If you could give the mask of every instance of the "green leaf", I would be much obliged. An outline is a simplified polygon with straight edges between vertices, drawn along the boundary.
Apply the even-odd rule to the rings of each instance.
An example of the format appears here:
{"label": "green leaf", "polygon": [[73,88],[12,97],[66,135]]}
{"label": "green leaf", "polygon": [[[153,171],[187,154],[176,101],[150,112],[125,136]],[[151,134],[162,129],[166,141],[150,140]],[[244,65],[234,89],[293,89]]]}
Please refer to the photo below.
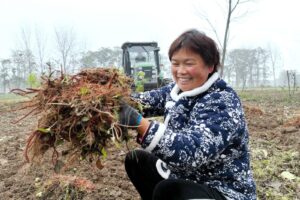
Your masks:
{"label": "green leaf", "polygon": [[114,96],[111,98],[118,99],[123,96],[120,94],[118,94]]}
{"label": "green leaf", "polygon": [[89,90],[87,87],[81,87],[80,89],[80,93],[81,95],[85,95],[91,92]]}
{"label": "green leaf", "polygon": [[69,76],[64,76],[63,81],[62,79],[62,83],[66,83],[68,86],[70,78]]}
{"label": "green leaf", "polygon": [[101,154],[102,154],[104,159],[108,158],[107,157],[107,153],[105,149],[103,147],[101,150]]}
{"label": "green leaf", "polygon": [[29,87],[35,88],[39,86],[40,84],[38,80],[37,75],[34,73],[30,73],[27,79],[27,83],[31,86]]}
{"label": "green leaf", "polygon": [[82,117],[81,121],[84,122],[88,122],[90,118],[87,116],[83,116],[85,117]]}
{"label": "green leaf", "polygon": [[119,119],[119,111],[117,109],[113,109],[113,114],[118,121]]}
{"label": "green leaf", "polygon": [[64,141],[63,139],[59,139],[55,141],[55,146],[61,145],[65,142]]}
{"label": "green leaf", "polygon": [[43,192],[38,192],[37,194],[36,192],[36,197],[39,198],[41,198],[43,196]]}
{"label": "green leaf", "polygon": [[118,150],[119,149],[121,148],[120,143],[115,140],[113,142]]}
{"label": "green leaf", "polygon": [[38,132],[39,131],[43,133],[49,133],[50,132],[50,128],[38,128]]}
{"label": "green leaf", "polygon": [[83,139],[85,135],[85,133],[83,132],[78,132],[77,134],[76,132],[76,137],[79,139]]}

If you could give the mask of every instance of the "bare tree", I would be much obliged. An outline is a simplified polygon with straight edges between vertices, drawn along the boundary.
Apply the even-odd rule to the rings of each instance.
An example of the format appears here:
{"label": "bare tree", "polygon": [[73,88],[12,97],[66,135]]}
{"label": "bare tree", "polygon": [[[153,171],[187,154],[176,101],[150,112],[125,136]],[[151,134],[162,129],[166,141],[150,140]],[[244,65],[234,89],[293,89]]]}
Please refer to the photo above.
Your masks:
{"label": "bare tree", "polygon": [[231,64],[230,66],[230,60],[224,67],[223,73],[223,77],[230,85],[233,84],[233,80],[232,78],[233,78],[235,74],[234,75],[235,70],[234,72],[234,68]]}
{"label": "bare tree", "polygon": [[[225,0],[225,25],[224,30],[223,30],[219,32],[215,26],[212,22],[209,16],[202,11],[197,10],[199,11],[197,13],[200,18],[206,21],[214,33],[220,46],[222,50],[221,57],[221,69],[220,73],[221,77],[223,76],[224,66],[227,50],[228,43],[230,30],[230,26],[232,21],[242,17],[243,16],[245,16],[247,12],[245,12],[239,15],[233,15],[237,13],[236,11],[239,6],[240,8],[240,5],[251,1],[252,0]],[[220,37],[221,33],[223,36],[221,40]]]}
{"label": "bare tree", "polygon": [[235,74],[235,83],[236,87],[241,87],[244,89],[246,86],[247,80],[249,80],[249,71],[250,67],[249,67],[252,63],[253,59],[252,54],[252,50],[246,49],[235,49],[228,53],[228,59],[229,65],[230,65],[234,68]]}
{"label": "bare tree", "polygon": [[56,44],[61,57],[62,65],[61,63],[62,72],[67,72],[67,64],[70,58],[71,54],[75,47],[75,34],[72,28],[68,29],[68,28],[65,29],[61,28],[59,29],[55,28]]}
{"label": "bare tree", "polygon": [[37,50],[37,54],[40,70],[40,71],[42,74],[45,70],[44,59],[45,53],[46,41],[46,37],[41,31],[38,27],[35,27],[35,35]]}
{"label": "bare tree", "polygon": [[272,70],[273,80],[273,84],[276,88],[276,72],[277,68],[281,67],[279,66],[281,61],[281,57],[279,51],[270,45],[268,45],[268,52],[271,66]]}
{"label": "bare tree", "polygon": [[24,69],[24,74],[25,76],[33,72],[35,65],[34,56],[32,52],[31,36],[31,32],[30,29],[23,27],[21,29],[21,38],[22,50],[24,57],[26,61],[26,66],[25,64],[23,71]]}
{"label": "bare tree", "polygon": [[108,48],[110,47],[101,47],[99,50],[95,51],[89,51],[83,54],[82,53],[81,63],[83,67],[93,67],[100,66],[105,67],[116,66],[120,66],[122,56],[122,52],[120,47]]}
{"label": "bare tree", "polygon": [[267,85],[267,80],[269,73],[269,68],[267,64],[268,58],[269,60],[269,55],[267,51],[264,49],[260,47],[259,47],[255,49],[256,53],[256,57],[258,62],[257,65],[257,80],[256,82],[258,87],[262,85],[264,86]]}
{"label": "bare tree", "polygon": [[26,74],[24,69],[24,65],[25,66],[27,62],[26,63],[25,53],[21,50],[13,50],[12,52],[12,56],[11,56],[13,63],[14,61],[16,72],[16,76],[20,77],[20,79],[24,79],[26,78]]}
{"label": "bare tree", "polygon": [[288,87],[289,93],[290,98],[291,96],[291,95],[295,93],[296,89],[296,70],[286,70],[287,76]]}
{"label": "bare tree", "polygon": [[[236,87],[243,87],[241,88],[250,87],[257,87],[261,85],[266,85],[268,82],[269,68],[267,64],[269,53],[264,49],[259,47],[254,49],[237,49],[231,50],[228,54],[227,64],[233,68],[232,70],[235,77],[235,83]],[[227,75],[227,68],[224,73]]]}
{"label": "bare tree", "polygon": [[5,59],[1,61],[0,74],[0,80],[1,80],[0,82],[2,86],[4,94],[5,92],[6,94],[7,86],[9,83],[9,75],[8,70],[9,72],[9,66],[11,63],[12,62],[8,59]]}
{"label": "bare tree", "polygon": [[264,51],[261,59],[262,67],[262,86],[266,86],[270,84],[267,83],[269,83],[268,79],[269,75],[269,66],[267,65],[267,61],[269,58],[269,56],[266,51]]}

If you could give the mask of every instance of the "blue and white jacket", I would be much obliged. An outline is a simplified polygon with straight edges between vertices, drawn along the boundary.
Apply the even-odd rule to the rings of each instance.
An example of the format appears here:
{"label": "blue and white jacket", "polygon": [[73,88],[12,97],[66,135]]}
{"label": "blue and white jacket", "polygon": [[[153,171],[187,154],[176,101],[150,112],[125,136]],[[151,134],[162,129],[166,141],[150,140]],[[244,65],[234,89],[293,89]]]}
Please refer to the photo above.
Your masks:
{"label": "blue and white jacket", "polygon": [[240,100],[234,90],[230,87],[215,73],[209,78],[205,84],[190,91],[181,92],[177,85],[173,83],[161,88],[136,95],[135,98],[148,106],[147,112],[154,113],[164,113],[165,119],[164,124],[154,121],[151,125],[144,137],[141,144],[145,150],[151,152],[165,162],[169,170],[165,178],[170,178],[191,180],[198,183],[207,185],[220,191],[227,199],[242,200],[252,200],[256,199],[256,189],[249,163],[248,138],[248,132],[242,107]]}

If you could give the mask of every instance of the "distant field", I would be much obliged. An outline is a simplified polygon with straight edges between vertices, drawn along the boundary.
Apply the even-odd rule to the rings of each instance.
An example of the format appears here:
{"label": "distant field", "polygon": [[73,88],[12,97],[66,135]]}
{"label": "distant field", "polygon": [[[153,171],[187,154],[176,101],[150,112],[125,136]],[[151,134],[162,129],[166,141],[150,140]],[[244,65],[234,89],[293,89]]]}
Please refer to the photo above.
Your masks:
{"label": "distant field", "polygon": [[[299,103],[300,106],[300,89],[296,90],[298,91],[291,92],[291,96],[289,93],[288,89],[278,88],[258,88],[256,89],[247,89],[245,90],[235,89],[242,100],[245,101],[263,102],[268,101],[279,102],[284,103],[282,102],[289,103]],[[0,103],[13,103],[25,100],[29,99],[28,98],[17,95],[11,93],[3,94],[0,93]]]}
{"label": "distant field", "polygon": [[237,90],[243,104],[248,125],[250,137],[251,165],[257,186],[257,194],[258,200],[292,200],[300,199],[300,153],[299,149],[300,145],[300,90],[296,91],[290,95],[288,89],[265,89],[245,90]]}
{"label": "distant field", "polygon": [[29,99],[28,98],[17,95],[10,93],[6,93],[8,94],[0,94],[0,104],[14,103],[22,101]]}
{"label": "distant field", "polygon": [[236,90],[238,94],[243,101],[251,101],[259,103],[268,102],[272,102],[277,103],[275,102],[286,104],[295,103],[300,105],[300,89],[289,94],[289,92],[287,89],[277,88],[268,89],[264,88],[263,89],[257,88],[259,89],[243,90],[245,91],[240,90]]}

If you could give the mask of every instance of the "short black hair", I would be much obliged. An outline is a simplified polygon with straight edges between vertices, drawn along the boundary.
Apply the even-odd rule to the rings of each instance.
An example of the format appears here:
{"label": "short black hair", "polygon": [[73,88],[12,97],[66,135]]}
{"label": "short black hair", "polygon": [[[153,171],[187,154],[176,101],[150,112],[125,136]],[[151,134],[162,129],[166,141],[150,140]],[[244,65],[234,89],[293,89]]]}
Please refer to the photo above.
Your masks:
{"label": "short black hair", "polygon": [[211,74],[217,71],[220,65],[220,54],[217,46],[214,40],[209,37],[205,35],[206,34],[195,29],[191,29],[187,31],[186,31],[179,36],[179,37],[174,40],[169,49],[168,55],[170,60],[171,61],[173,54],[179,50],[184,48],[192,51],[200,55],[204,61],[206,65],[211,66],[215,67],[214,68],[213,72]]}

